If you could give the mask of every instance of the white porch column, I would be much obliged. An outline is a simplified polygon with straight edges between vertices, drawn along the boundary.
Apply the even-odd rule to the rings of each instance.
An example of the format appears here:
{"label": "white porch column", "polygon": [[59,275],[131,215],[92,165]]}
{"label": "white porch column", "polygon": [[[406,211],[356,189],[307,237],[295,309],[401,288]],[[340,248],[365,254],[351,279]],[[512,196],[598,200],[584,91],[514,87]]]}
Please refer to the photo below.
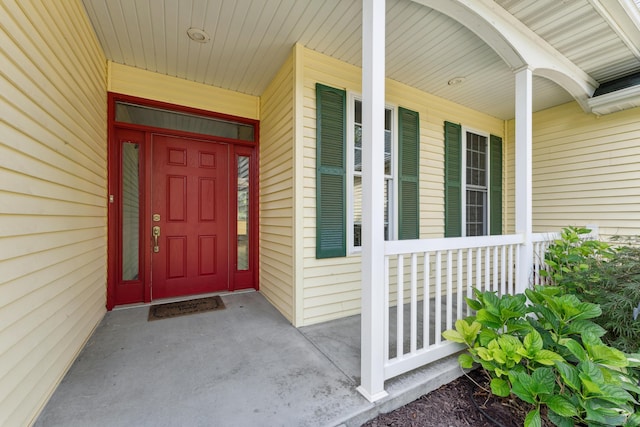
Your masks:
{"label": "white porch column", "polygon": [[515,292],[523,292],[528,285],[533,264],[532,227],[532,70],[526,67],[517,71],[515,75],[516,82],[515,117],[515,227],[516,234],[524,234],[524,244],[520,251],[519,268]]}
{"label": "white porch column", "polygon": [[363,182],[362,197],[362,286],[361,347],[361,384],[357,390],[372,402],[388,395],[384,390],[384,306],[384,146],[385,67],[385,0],[363,0],[363,28],[362,92],[363,120],[362,178]]}

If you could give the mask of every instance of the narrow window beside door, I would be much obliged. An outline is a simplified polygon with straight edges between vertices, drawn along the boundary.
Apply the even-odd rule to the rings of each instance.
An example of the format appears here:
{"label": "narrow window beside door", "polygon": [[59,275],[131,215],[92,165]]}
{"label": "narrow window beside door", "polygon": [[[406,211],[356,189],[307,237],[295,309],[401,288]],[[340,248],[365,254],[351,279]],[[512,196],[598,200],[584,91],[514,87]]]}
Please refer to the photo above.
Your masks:
{"label": "narrow window beside door", "polygon": [[237,159],[237,271],[249,270],[249,231],[250,227],[249,202],[250,204],[249,185],[250,180],[249,171],[249,157],[245,156],[238,156]]}
{"label": "narrow window beside door", "polygon": [[139,143],[124,142],[122,146],[122,281],[138,280],[139,276],[139,235],[140,213],[139,176]]}

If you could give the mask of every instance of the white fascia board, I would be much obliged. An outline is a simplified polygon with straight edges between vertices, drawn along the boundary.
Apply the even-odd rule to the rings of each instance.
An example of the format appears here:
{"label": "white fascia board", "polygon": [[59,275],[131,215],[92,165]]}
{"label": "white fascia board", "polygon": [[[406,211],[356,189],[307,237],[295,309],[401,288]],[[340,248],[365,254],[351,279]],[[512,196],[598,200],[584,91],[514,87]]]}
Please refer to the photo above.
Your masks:
{"label": "white fascia board", "polygon": [[597,115],[604,115],[640,106],[640,86],[634,86],[595,97],[588,100],[588,104],[591,112]]}

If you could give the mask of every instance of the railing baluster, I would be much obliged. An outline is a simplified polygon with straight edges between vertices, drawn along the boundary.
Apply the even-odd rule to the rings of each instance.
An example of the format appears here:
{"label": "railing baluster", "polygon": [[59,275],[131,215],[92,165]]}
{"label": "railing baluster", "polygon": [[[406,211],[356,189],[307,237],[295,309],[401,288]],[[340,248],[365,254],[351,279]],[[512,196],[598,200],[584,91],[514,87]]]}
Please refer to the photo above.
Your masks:
{"label": "railing baluster", "polygon": [[493,250],[493,276],[492,280],[493,284],[493,291],[498,293],[499,289],[498,264],[498,247],[494,245]]}
{"label": "railing baluster", "polygon": [[516,245],[515,250],[514,258],[515,262],[514,261],[515,267],[515,271],[514,288],[514,295],[518,290],[518,283],[516,283],[518,277],[519,279],[520,275],[520,267],[521,269],[520,262],[520,245]]}
{"label": "railing baluster", "polygon": [[446,288],[446,329],[452,329],[452,294],[453,290],[452,263],[452,251],[448,249],[447,253]]}
{"label": "railing baluster", "polygon": [[430,301],[431,297],[430,272],[431,271],[430,264],[430,253],[425,251],[424,256],[424,277],[423,306],[423,347],[427,349],[430,345]]}
{"label": "railing baluster", "polygon": [[385,306],[384,315],[384,332],[383,336],[384,348],[384,360],[386,363],[389,359],[389,345],[390,325],[389,321],[390,299],[390,275],[389,260],[389,256],[385,256],[384,260],[385,264],[384,267],[385,271],[384,276],[385,277],[384,284],[384,308]]}
{"label": "railing baluster", "polygon": [[403,314],[404,308],[404,258],[402,254],[398,256],[397,275],[397,288],[396,317],[397,321],[396,330],[396,357],[402,358],[404,354],[403,344],[404,340],[404,318]]}
{"label": "railing baluster", "polygon": [[491,282],[491,270],[490,255],[491,253],[490,248],[486,248],[485,251],[484,269],[485,275],[485,289],[489,291],[493,291],[493,285]]}
{"label": "railing baluster", "polygon": [[417,254],[412,252],[411,263],[411,328],[410,333],[411,337],[410,352],[415,353],[417,349],[417,299],[418,299],[417,292]]}
{"label": "railing baluster", "polygon": [[513,268],[514,270],[513,261],[513,245],[509,245],[508,260],[508,279],[509,287],[508,291],[511,295],[515,294],[514,287],[514,283]]}
{"label": "railing baluster", "polygon": [[463,279],[463,266],[464,260],[463,256],[463,252],[460,248],[457,252],[457,274],[456,309],[456,319],[462,319],[462,311]]}
{"label": "railing baluster", "polygon": [[482,286],[482,248],[478,248],[476,254],[476,281],[475,286],[478,290],[483,291],[487,290]]}
{"label": "railing baluster", "polygon": [[538,242],[533,244],[533,259],[531,260],[533,263],[533,285],[539,285],[541,281],[540,272],[540,266],[538,261],[540,253],[540,242]]}
{"label": "railing baluster", "polygon": [[506,246],[502,244],[501,248],[500,265],[501,271],[500,269],[501,281],[501,288],[500,292],[502,296],[508,292],[506,288]]}
{"label": "railing baluster", "polygon": [[442,311],[442,294],[441,296],[442,288],[442,260],[441,251],[436,251],[435,270],[435,308],[435,318],[434,333],[435,345],[440,344],[441,340],[441,333],[442,325],[441,321]]}
{"label": "railing baluster", "polygon": [[[473,295],[473,284],[472,280],[473,274],[473,249],[469,248],[467,251],[467,297],[472,299]],[[471,316],[471,309],[467,304],[467,316]]]}

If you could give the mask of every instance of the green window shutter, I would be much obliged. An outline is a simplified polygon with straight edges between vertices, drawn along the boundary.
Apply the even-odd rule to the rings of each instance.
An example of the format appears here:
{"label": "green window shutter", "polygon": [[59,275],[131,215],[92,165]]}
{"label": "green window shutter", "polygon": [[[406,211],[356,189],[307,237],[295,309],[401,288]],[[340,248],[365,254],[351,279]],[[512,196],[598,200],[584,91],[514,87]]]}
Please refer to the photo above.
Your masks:
{"label": "green window shutter", "polygon": [[445,237],[458,237],[462,236],[462,187],[461,183],[462,171],[462,134],[461,125],[445,121],[444,128],[445,172],[444,170],[445,200]]}
{"label": "green window shutter", "polygon": [[502,138],[491,134],[490,139],[489,153],[490,159],[490,180],[489,184],[490,198],[490,235],[498,235],[502,234]]}
{"label": "green window shutter", "polygon": [[399,107],[398,112],[399,120],[399,151],[398,155],[399,175],[399,229],[399,239],[419,239],[419,154],[420,150],[419,123],[419,113]]}
{"label": "green window shutter", "polygon": [[346,92],[341,90],[318,84],[316,88],[317,128],[316,142],[317,146],[316,153],[317,170],[316,179],[316,258],[325,258],[346,256]]}

